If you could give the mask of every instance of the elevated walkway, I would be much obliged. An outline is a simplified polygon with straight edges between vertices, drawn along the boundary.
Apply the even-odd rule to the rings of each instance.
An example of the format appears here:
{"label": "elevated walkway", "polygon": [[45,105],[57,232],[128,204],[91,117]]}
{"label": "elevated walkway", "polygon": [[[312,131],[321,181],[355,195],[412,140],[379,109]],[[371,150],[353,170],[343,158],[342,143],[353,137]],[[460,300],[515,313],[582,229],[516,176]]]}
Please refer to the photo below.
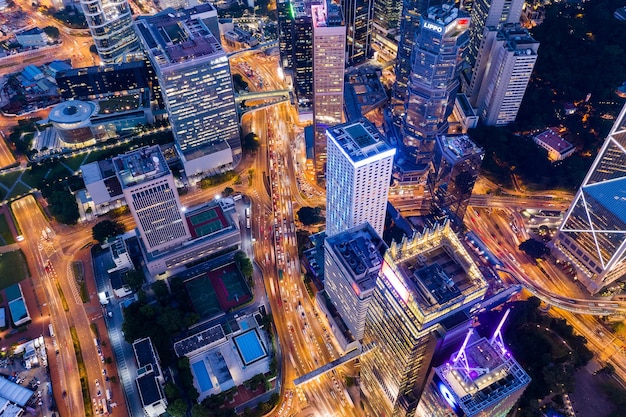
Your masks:
{"label": "elevated walkway", "polygon": [[349,352],[343,356],[316,369],[293,380],[296,387],[312,380],[324,374],[329,372],[338,367],[350,361],[355,359],[361,355],[361,352],[356,349]]}

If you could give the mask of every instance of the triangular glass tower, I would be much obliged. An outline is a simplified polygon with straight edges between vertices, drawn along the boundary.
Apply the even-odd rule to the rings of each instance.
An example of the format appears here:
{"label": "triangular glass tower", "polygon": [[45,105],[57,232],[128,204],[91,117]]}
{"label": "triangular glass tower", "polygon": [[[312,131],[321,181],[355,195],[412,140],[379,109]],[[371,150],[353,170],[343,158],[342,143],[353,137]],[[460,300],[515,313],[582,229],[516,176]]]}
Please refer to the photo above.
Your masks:
{"label": "triangular glass tower", "polygon": [[586,274],[582,281],[591,293],[595,293],[626,274],[626,106],[620,113],[611,131],[576,195],[572,205],[566,214],[554,244]]}

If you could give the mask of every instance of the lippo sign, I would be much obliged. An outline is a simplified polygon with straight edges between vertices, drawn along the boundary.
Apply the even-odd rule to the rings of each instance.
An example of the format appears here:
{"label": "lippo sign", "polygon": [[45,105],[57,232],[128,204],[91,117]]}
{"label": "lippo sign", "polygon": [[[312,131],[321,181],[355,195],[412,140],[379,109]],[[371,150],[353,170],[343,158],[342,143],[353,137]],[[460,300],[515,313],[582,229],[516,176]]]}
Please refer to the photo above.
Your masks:
{"label": "lippo sign", "polygon": [[426,21],[423,23],[423,27],[426,29],[428,29],[436,32],[441,33],[443,32],[443,28],[431,22]]}

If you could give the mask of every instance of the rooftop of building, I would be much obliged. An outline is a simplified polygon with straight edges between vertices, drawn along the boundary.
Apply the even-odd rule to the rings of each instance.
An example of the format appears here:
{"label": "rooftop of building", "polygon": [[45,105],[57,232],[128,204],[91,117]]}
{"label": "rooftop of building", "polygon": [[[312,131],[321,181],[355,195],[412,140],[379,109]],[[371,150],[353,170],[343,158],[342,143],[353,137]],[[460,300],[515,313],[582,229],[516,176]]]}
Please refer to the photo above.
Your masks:
{"label": "rooftop of building", "polygon": [[362,118],[361,119],[332,127],[328,129],[328,135],[334,139],[353,162],[358,162],[387,152],[390,156],[395,155],[395,149],[391,148],[384,140],[381,134],[375,126],[366,119]]}
{"label": "rooftop of building", "polygon": [[144,406],[149,406],[163,399],[155,376],[153,373],[149,372],[138,377],[136,380],[139,390],[141,401]]}
{"label": "rooftop of building", "polygon": [[7,379],[4,377],[0,376],[0,397],[7,399],[12,402],[22,407],[26,405],[34,393],[34,391],[28,389]]}
{"label": "rooftop of building", "polygon": [[[385,255],[386,263],[383,267],[383,272],[386,277],[400,286],[396,289],[407,299],[412,295],[422,313],[426,315],[440,310],[444,307],[471,299],[477,299],[483,296],[487,289],[487,284],[478,268],[469,255],[450,227],[449,222],[445,220],[444,224],[438,224],[431,229],[426,229],[421,233],[414,234],[412,238],[406,238],[400,243],[392,242],[390,249]],[[401,283],[396,277],[398,272],[403,278]],[[392,272],[395,267],[396,272]]]}
{"label": "rooftop of building", "polygon": [[443,135],[438,137],[438,139],[445,153],[455,159],[462,159],[472,155],[480,154],[484,153],[483,149],[479,147],[466,135]]}
{"label": "rooftop of building", "polygon": [[382,264],[384,252],[387,250],[387,246],[368,223],[355,227],[326,239],[326,246],[332,250],[340,261],[346,270],[350,272],[353,282],[358,285],[361,291],[372,288],[375,284],[375,280]]}
{"label": "rooftop of building", "polygon": [[159,147],[157,145],[149,147],[145,147],[111,158],[122,188],[126,188],[140,184],[144,182],[168,175],[170,171],[161,152]]}
{"label": "rooftop of building", "polygon": [[324,1],[320,4],[311,5],[311,13],[314,27],[335,27],[343,25],[343,18],[341,6],[334,3]]}
{"label": "rooftop of building", "polygon": [[196,13],[186,9],[175,10],[170,7],[152,16],[141,16],[136,20],[137,26],[146,46],[156,61],[155,65],[165,67],[183,62],[192,61],[200,57],[211,56],[218,54],[224,54],[220,42],[208,28],[203,20],[194,18]]}
{"label": "rooftop of building", "polygon": [[76,68],[70,68],[62,72],[58,77],[72,77],[88,75],[102,73],[109,73],[111,72],[128,70],[138,68],[142,68],[146,65],[144,61],[132,61],[130,62],[115,64],[100,65],[88,67]]}
{"label": "rooftop of building", "polygon": [[535,140],[540,141],[561,154],[567,152],[573,148],[573,145],[564,139],[557,133],[556,129],[548,128],[547,130],[535,136]]}
{"label": "rooftop of building", "polygon": [[70,100],[59,103],[49,112],[49,120],[52,122],[66,124],[77,124],[88,120],[93,116],[98,113],[99,109],[98,105],[94,102],[90,101]]}
{"label": "rooftop of building", "polygon": [[469,102],[469,100],[465,94],[461,93],[456,95],[456,102],[458,103],[462,110],[465,116],[476,116],[476,113]]}
{"label": "rooftop of building", "polygon": [[175,343],[174,344],[174,350],[178,357],[184,356],[194,352],[200,349],[207,348],[214,344],[222,342],[226,340],[226,336],[221,325],[217,325],[210,328],[194,334]]}
{"label": "rooftop of building", "polygon": [[532,55],[536,55],[540,43],[534,39],[528,30],[519,24],[507,23],[502,25],[497,35],[500,40],[503,40],[506,48],[511,51],[517,51],[521,54]]}
{"label": "rooftop of building", "polygon": [[154,375],[158,377],[160,375],[159,368],[158,360],[151,341],[150,338],[142,338],[144,339],[135,340],[133,343],[133,348],[138,366],[138,368],[143,368],[150,365],[154,373]]}
{"label": "rooftop of building", "polygon": [[530,383],[530,378],[508,351],[503,348],[497,340],[490,341],[485,338],[481,338],[465,346],[463,358],[468,362],[462,360],[454,361],[457,351],[453,356],[453,361],[437,367],[435,371],[456,396],[462,409],[469,415],[473,415],[514,392]]}
{"label": "rooftop of building", "polygon": [[44,30],[38,27],[33,27],[35,28],[28,29],[15,34],[17,35],[15,36],[34,35],[40,35],[44,33]]}

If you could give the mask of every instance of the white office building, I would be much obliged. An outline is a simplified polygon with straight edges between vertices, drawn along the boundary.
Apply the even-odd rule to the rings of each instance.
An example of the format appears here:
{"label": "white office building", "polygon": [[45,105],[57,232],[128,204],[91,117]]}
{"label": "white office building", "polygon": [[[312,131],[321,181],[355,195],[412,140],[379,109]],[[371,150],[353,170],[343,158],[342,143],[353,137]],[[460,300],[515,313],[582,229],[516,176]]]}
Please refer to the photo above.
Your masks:
{"label": "white office building", "polygon": [[485,29],[483,43],[470,86],[470,101],[473,106],[478,108],[478,113],[484,124],[501,126],[514,122],[531,76],[538,54],[539,42],[532,38],[528,31],[517,24],[505,24],[499,30],[495,27],[489,27]]}
{"label": "white office building", "polygon": [[120,155],[112,159],[113,164],[126,201],[134,218],[141,238],[148,253],[171,247],[190,239],[191,235],[183,215],[179,198],[172,174],[158,146],[142,148]]}
{"label": "white office building", "polygon": [[324,243],[325,260],[324,279],[324,287],[329,297],[355,340],[362,340],[367,312],[371,296],[375,288],[376,278],[381,269],[384,252],[388,249],[386,245],[369,224],[366,223],[326,239]]}
{"label": "white office building", "polygon": [[388,194],[394,157],[396,150],[387,144],[375,126],[364,118],[359,120],[335,126],[327,130],[327,151],[328,159],[326,176],[327,180],[326,233],[328,237],[364,223],[368,222],[380,237],[383,233]]}
{"label": "white office building", "polygon": [[140,39],[157,75],[179,152],[187,175],[191,176],[206,173],[220,172],[237,164],[241,157],[241,141],[232,80],[228,58],[219,41],[219,32],[214,34],[216,18],[213,8],[205,9],[197,7],[183,10],[167,9],[153,16],[140,16],[136,22]]}

